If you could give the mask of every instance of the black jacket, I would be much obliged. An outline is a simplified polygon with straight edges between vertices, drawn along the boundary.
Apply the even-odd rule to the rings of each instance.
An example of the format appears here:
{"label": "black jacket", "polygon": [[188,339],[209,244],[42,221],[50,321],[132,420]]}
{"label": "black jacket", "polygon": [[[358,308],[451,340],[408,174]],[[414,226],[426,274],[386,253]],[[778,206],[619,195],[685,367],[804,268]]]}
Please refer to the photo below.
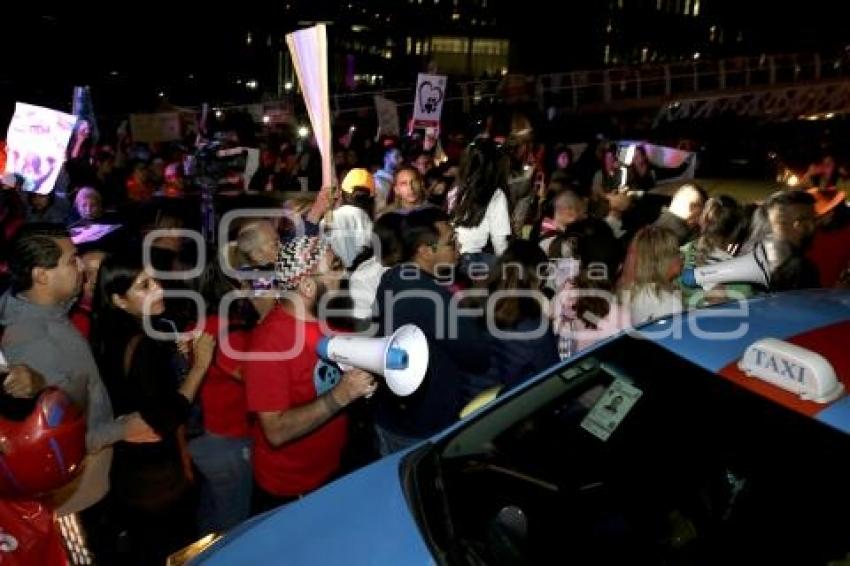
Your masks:
{"label": "black jacket", "polygon": [[[501,385],[508,389],[518,385],[560,362],[557,339],[547,319],[524,319],[507,332],[516,333],[516,338],[488,336],[491,362],[487,377],[495,385]],[[544,325],[548,328],[541,336],[534,338],[529,337]]]}
{"label": "black jacket", "polygon": [[457,420],[463,405],[475,391],[478,376],[483,376],[489,365],[488,342],[477,321],[470,317],[458,316],[453,308],[452,294],[431,276],[412,264],[403,264],[385,273],[378,288],[376,299],[379,329],[386,336],[405,324],[414,324],[422,330],[429,342],[429,367],[423,382],[417,391],[407,397],[397,397],[384,387],[379,389],[376,411],[376,421],[382,428],[410,438],[425,438],[444,428]]}

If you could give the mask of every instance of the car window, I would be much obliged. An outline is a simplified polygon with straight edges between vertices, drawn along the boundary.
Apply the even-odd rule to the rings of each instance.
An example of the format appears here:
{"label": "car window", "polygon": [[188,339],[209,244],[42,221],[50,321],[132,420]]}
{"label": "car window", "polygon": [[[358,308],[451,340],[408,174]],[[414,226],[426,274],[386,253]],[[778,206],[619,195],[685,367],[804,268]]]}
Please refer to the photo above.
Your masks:
{"label": "car window", "polygon": [[850,534],[841,521],[826,520],[850,501],[850,449],[846,435],[740,389],[652,343],[625,336],[573,364],[557,370],[528,389],[480,415],[437,448],[433,465],[437,479],[431,511],[424,507],[432,541],[449,563],[554,563],[593,557],[595,562],[651,563],[738,562],[744,557],[755,563],[771,562],[823,563],[844,557],[850,549]]}

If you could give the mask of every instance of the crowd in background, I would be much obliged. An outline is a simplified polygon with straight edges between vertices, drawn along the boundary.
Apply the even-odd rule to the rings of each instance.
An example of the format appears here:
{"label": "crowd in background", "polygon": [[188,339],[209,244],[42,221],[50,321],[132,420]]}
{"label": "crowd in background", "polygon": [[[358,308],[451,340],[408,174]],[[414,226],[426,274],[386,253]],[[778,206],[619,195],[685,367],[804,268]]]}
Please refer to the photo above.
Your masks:
{"label": "crowd in background", "polygon": [[[626,167],[615,145],[600,140],[577,160],[567,144],[536,144],[529,132],[503,136],[487,131],[468,142],[430,132],[400,140],[388,138],[354,149],[338,141],[334,159],[339,188],[321,187],[321,156],[309,140],[267,139],[261,147],[260,167],[249,180],[228,166],[216,171],[216,213],[248,207],[269,212],[228,225],[225,239],[203,250],[176,230],[198,228],[203,221],[195,176],[201,155],[178,145],[144,146],[121,134],[113,145],[99,145],[78,135],[56,189],[46,196],[24,192],[19,178],[6,176],[0,195],[0,249],[2,350],[11,363],[26,368],[5,384],[7,393],[31,398],[47,385],[59,386],[87,410],[88,454],[82,475],[57,498],[57,513],[78,518],[97,564],[154,564],[204,533],[227,531],[253,514],[285,504],[370,461],[412,445],[456,421],[464,406],[485,390],[506,390],[622,330],[671,314],[772,291],[844,286],[850,261],[850,217],[845,194],[836,187],[839,168],[830,154],[810,169],[801,188],[780,190],[761,203],[742,203],[728,195],[709,195],[696,184],[686,182],[668,198],[655,193],[654,169],[641,146]],[[315,354],[325,322],[341,333],[376,326],[376,336],[388,335],[407,323],[417,325],[429,340],[430,364],[421,388],[401,399],[364,370],[343,371]],[[763,281],[732,281],[704,289],[681,276],[694,268],[739,257],[762,248],[770,266]],[[490,301],[492,317],[458,317],[455,336],[447,336],[440,325],[453,316],[452,305],[481,309]],[[192,289],[204,298],[204,311],[168,292]],[[286,360],[244,359],[238,353],[296,352]],[[187,270],[200,257],[206,257],[200,277],[162,276]],[[116,227],[104,236],[88,239],[86,229],[103,224]],[[237,134],[221,135],[221,147],[240,146]],[[335,314],[327,321],[322,308],[331,295]],[[181,333],[199,330],[192,340]]]}

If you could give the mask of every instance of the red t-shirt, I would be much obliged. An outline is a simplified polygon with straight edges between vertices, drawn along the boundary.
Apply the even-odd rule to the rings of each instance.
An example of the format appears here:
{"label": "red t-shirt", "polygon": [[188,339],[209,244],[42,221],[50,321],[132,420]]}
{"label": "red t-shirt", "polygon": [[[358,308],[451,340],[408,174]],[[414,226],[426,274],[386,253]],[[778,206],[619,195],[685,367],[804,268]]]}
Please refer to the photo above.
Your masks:
{"label": "red t-shirt", "polygon": [[244,384],[236,375],[243,363],[225,354],[222,348],[220,332],[225,331],[230,349],[238,353],[247,351],[249,338],[249,333],[245,331],[234,331],[227,333],[227,322],[216,315],[209,315],[206,319],[204,330],[215,338],[218,343],[213,360],[203,381],[199,392],[205,430],[214,434],[230,437],[246,437],[250,434]]}
{"label": "red t-shirt", "polygon": [[831,288],[835,286],[841,273],[850,263],[850,226],[845,226],[832,230],[818,229],[815,233],[814,238],[807,254],[809,259],[818,267],[821,285],[825,288]]}
{"label": "red t-shirt", "polygon": [[90,337],[92,312],[90,299],[81,299],[70,311],[69,319],[72,324],[87,341]]}
{"label": "red t-shirt", "polygon": [[[322,336],[318,322],[299,321],[277,305],[252,332],[249,350],[255,354],[276,355],[281,358],[288,350],[295,350],[288,360],[262,361],[246,361],[244,367],[248,409],[252,412],[278,412],[308,404],[337,384],[341,375],[338,368],[319,359],[314,349]],[[339,467],[340,459],[347,435],[347,421],[343,415],[339,414],[310,433],[278,448],[271,447],[264,434],[259,419],[255,419],[252,426],[254,433],[254,455],[253,462],[255,479],[264,490],[277,496],[297,496],[313,490],[325,483]]]}

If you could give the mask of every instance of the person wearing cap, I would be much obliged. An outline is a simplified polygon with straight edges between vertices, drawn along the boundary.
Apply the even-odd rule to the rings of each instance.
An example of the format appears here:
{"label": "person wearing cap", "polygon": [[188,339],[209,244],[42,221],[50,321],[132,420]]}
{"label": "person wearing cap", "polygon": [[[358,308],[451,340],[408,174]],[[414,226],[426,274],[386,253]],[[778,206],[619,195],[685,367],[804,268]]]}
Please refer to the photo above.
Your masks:
{"label": "person wearing cap", "polygon": [[812,188],[807,192],[815,198],[814,208],[817,219],[817,225],[811,245],[806,256],[818,267],[821,287],[830,288],[838,284],[841,274],[850,264],[850,210],[846,204],[846,192],[833,189]]}
{"label": "person wearing cap", "polygon": [[370,245],[373,226],[371,215],[374,205],[375,183],[373,176],[366,169],[356,168],[350,170],[343,180],[341,187],[341,206],[332,211],[330,218],[326,218],[322,226],[322,231],[327,235],[334,253],[342,262],[346,269],[351,268],[355,260],[362,250]]}
{"label": "person wearing cap", "polygon": [[257,416],[253,423],[253,465],[255,482],[253,512],[259,513],[298,498],[316,489],[331,479],[338,472],[342,453],[347,441],[347,421],[341,410],[361,397],[374,393],[377,387],[374,377],[358,368],[342,373],[337,367],[321,360],[315,352],[322,335],[322,299],[329,292],[338,288],[340,272],[335,266],[335,257],[327,242],[320,238],[301,236],[292,239],[282,246],[275,270],[278,288],[282,290],[279,301],[268,296],[255,299],[272,303],[269,310],[259,306],[258,311],[266,314],[252,332],[248,352],[256,354],[245,361],[243,372],[246,388],[247,410]]}

